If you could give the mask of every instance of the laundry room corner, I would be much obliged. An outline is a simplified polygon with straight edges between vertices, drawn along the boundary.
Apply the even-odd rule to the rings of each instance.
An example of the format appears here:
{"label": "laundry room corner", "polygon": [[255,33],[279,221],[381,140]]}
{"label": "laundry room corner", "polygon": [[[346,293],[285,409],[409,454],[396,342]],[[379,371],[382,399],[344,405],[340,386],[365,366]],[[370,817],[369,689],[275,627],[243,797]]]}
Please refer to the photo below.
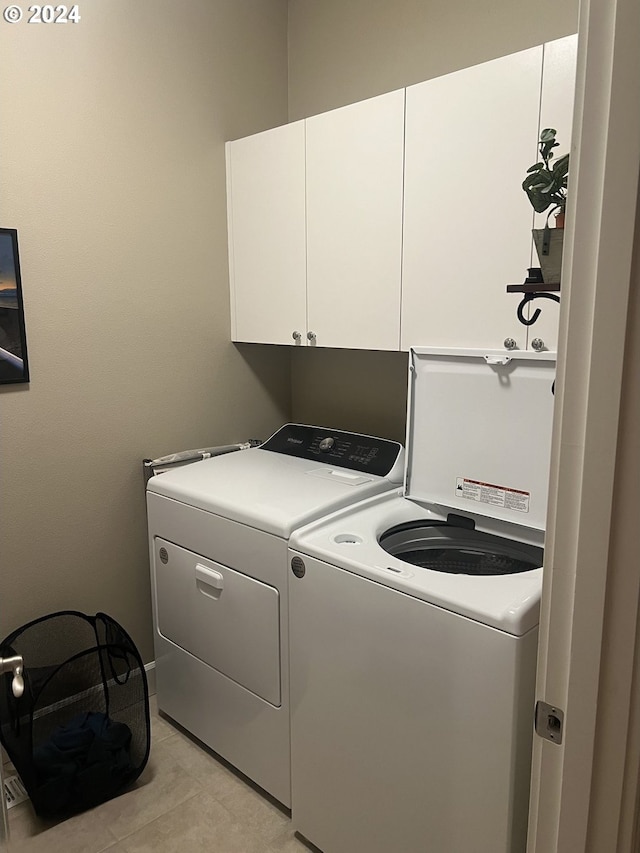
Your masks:
{"label": "laundry room corner", "polygon": [[[289,122],[294,122],[389,92],[576,32],[578,3],[574,0],[558,3],[545,0],[535,5],[515,4],[506,0],[496,0],[489,8],[470,0],[452,3],[410,1],[371,4],[368,0],[322,0],[290,0],[288,8],[289,32]],[[380,350],[301,347],[292,354],[292,418],[305,423],[331,423],[404,442],[406,415],[407,353]],[[374,287],[363,299],[362,317],[366,317],[368,302],[375,301]],[[445,290],[450,283],[445,279],[438,284]],[[420,343],[410,339],[409,345]]]}
{"label": "laundry room corner", "polygon": [[141,459],[187,448],[266,437],[291,414],[289,355],[274,348],[262,353],[230,344],[224,142],[287,121],[287,4],[282,0],[251,0],[244,4],[195,2],[182,12],[169,2],[114,2],[80,4],[80,21],[63,26],[30,25],[25,21],[0,27],[0,98],[2,102],[0,200],[0,225],[18,229],[31,382],[0,389],[2,592],[0,636],[45,613],[67,608],[110,613],[129,630],[146,663],[153,658],[148,558]]}

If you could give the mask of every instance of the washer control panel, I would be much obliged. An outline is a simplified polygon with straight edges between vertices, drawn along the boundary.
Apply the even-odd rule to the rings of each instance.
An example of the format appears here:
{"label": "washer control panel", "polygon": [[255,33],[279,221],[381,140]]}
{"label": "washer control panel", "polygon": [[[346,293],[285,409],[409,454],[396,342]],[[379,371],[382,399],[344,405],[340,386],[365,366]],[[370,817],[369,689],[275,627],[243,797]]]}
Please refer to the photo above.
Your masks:
{"label": "washer control panel", "polygon": [[262,445],[260,449],[314,461],[326,463],[379,476],[387,476],[393,469],[402,451],[402,445],[391,440],[355,433],[298,424],[287,424],[282,427]]}

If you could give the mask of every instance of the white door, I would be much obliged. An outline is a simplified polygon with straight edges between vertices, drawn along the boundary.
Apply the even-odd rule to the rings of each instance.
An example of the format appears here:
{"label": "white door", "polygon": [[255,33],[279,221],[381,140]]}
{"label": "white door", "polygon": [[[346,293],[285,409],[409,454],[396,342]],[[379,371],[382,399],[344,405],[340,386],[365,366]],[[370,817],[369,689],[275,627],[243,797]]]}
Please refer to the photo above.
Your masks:
{"label": "white door", "polygon": [[232,142],[227,143],[227,193],[231,297],[231,339],[238,341],[300,345],[305,338],[306,326],[305,189],[304,121],[300,121]]}
{"label": "white door", "polygon": [[635,0],[587,0],[581,8],[568,220],[562,282],[556,415],[539,653],[537,697],[565,713],[562,744],[535,737],[528,853],[628,853],[637,849],[638,779],[640,729],[637,644],[639,583],[638,558],[640,394],[637,377],[640,366],[640,309],[638,291],[640,231],[637,202],[640,153],[640,4]]}
{"label": "white door", "polygon": [[402,328],[401,333],[402,350],[414,345],[501,348],[506,337],[513,337],[521,349],[526,346],[526,331],[516,318],[517,303],[506,297],[506,284],[523,282],[529,262],[533,212],[521,187],[527,168],[535,161],[543,48],[539,46],[407,88]]}
{"label": "white door", "polygon": [[306,119],[308,327],[312,343],[319,346],[393,350],[399,350],[403,171],[404,89]]}
{"label": "white door", "polygon": [[[557,140],[560,144],[555,154],[560,155],[570,152],[571,145],[578,36],[573,35],[544,44],[543,70],[539,130],[550,127],[557,130]],[[546,298],[533,300],[529,310],[540,308],[540,313],[535,323],[528,328],[528,348],[535,337],[542,340],[546,349],[557,352],[559,309],[559,304]],[[534,214],[534,228],[544,228],[547,218],[547,213]],[[539,262],[534,248],[533,253],[532,266],[538,266]],[[553,215],[549,221],[550,227],[554,225]]]}

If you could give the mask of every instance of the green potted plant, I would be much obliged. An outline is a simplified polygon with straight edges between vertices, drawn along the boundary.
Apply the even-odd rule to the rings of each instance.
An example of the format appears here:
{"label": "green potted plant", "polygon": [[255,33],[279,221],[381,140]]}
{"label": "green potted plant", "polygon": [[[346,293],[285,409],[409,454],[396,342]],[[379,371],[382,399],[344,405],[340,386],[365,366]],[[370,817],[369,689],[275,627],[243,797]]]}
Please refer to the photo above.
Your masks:
{"label": "green potted plant", "polygon": [[[545,284],[559,283],[562,257],[564,217],[566,204],[569,163],[569,153],[555,159],[553,149],[560,145],[556,140],[556,129],[546,128],[541,132],[539,144],[540,160],[528,169],[522,186],[537,214],[549,210],[544,228],[532,230]],[[554,212],[556,228],[550,228],[549,219]]]}

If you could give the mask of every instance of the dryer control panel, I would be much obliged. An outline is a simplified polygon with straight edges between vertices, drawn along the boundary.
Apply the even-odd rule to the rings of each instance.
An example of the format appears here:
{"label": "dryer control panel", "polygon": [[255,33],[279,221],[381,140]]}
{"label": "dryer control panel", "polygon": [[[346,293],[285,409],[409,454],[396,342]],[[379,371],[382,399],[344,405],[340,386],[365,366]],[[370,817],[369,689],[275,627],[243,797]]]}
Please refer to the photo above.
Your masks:
{"label": "dryer control panel", "polygon": [[260,449],[283,454],[316,462],[323,462],[349,469],[385,477],[391,473],[403,450],[401,443],[381,438],[338,430],[299,424],[286,424],[261,445]]}

